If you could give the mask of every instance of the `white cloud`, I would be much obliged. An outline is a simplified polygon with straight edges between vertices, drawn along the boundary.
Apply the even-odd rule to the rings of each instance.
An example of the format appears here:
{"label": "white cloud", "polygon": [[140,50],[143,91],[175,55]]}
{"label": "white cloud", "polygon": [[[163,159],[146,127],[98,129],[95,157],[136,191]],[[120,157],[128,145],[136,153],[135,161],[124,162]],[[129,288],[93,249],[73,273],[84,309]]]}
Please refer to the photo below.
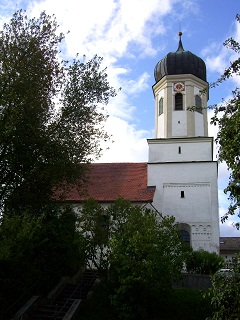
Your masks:
{"label": "white cloud", "polygon": [[202,53],[206,58],[205,60],[207,67],[208,72],[216,72],[220,74],[222,74],[224,70],[228,65],[229,61],[229,53],[227,48],[223,47],[222,43],[217,43],[213,42],[215,43],[210,44],[207,48],[203,49]]}
{"label": "white cloud", "polygon": [[[237,53],[233,50],[225,46],[223,46],[223,43],[228,39],[224,39],[219,43],[213,42],[203,49],[202,52],[203,57],[206,57],[205,60],[207,67],[208,72],[216,72],[220,75],[222,75],[224,71],[230,64],[230,62],[232,62],[239,58],[239,54]],[[240,26],[239,22],[236,21],[234,25],[234,32],[227,38],[233,37],[238,43],[240,40]],[[231,79],[234,85],[240,85],[240,80],[239,76],[234,75]]]}
{"label": "white cloud", "polygon": [[116,1],[112,0],[104,0],[100,1],[92,0],[68,0],[67,2],[61,1],[46,0],[44,1],[31,3],[28,9],[34,17],[44,10],[50,14],[55,14],[62,30],[65,32],[70,30],[70,34],[66,38],[67,54],[70,56],[78,52],[90,55],[95,54],[97,50],[99,55],[121,57],[125,54],[129,54],[129,45],[136,42],[146,54],[152,54],[156,53],[153,47],[150,39],[153,32],[163,33],[165,29],[163,25],[157,22],[156,16],[160,17],[165,15],[170,12],[173,1],[169,0],[160,3],[160,0],[130,0],[120,0]]}
{"label": "white cloud", "polygon": [[136,97],[142,92],[150,87],[148,83],[149,77],[148,73],[144,72],[133,78],[131,64],[125,65],[117,63],[119,58],[126,57],[133,59],[137,51],[138,57],[156,54],[155,50],[152,43],[152,35],[164,33],[165,28],[160,18],[170,12],[172,5],[176,0],[167,0],[163,1],[157,0],[117,0],[104,0],[100,1],[92,0],[68,0],[68,2],[53,0],[27,2],[27,11],[29,16],[36,17],[43,11],[50,15],[54,14],[59,24],[59,31],[66,33],[70,29],[70,33],[66,35],[64,52],[70,59],[77,53],[84,54],[91,58],[95,53],[104,57],[103,66],[108,66],[107,70],[109,81],[113,87],[117,88],[122,87],[122,89],[115,98],[110,101],[107,110],[110,116],[106,125],[106,131],[113,135],[114,143],[102,158],[102,161],[147,161],[147,146],[146,137],[148,137],[148,132],[137,129],[134,123],[138,123],[138,119],[135,115],[136,107],[132,101],[132,97]]}
{"label": "white cloud", "polygon": [[236,229],[235,225],[234,227],[234,222],[237,222],[232,219],[230,219],[223,223],[220,222],[220,236],[223,237],[240,237],[240,231]]}
{"label": "white cloud", "polygon": [[239,237],[240,235],[240,231],[236,229],[237,228],[233,225],[237,222],[239,222],[240,219],[236,216],[229,216],[229,217],[226,221],[222,223],[221,221],[221,217],[222,217],[227,213],[229,202],[227,199],[227,195],[224,194],[220,189],[219,194],[219,202],[223,205],[219,208],[220,230],[220,236],[225,237]]}
{"label": "white cloud", "polygon": [[[148,155],[148,147],[146,139],[149,135],[149,132],[142,130],[138,130],[132,125],[131,125],[126,121],[117,117],[110,116],[106,124],[106,129],[112,136],[113,144],[108,143],[109,150],[106,150],[101,158],[97,162],[146,162]],[[106,149],[106,144],[102,146]]]}
{"label": "white cloud", "polygon": [[147,82],[150,77],[148,73],[146,72],[144,72],[138,79],[134,80],[129,80],[128,83],[127,89],[129,94],[138,94],[142,91],[149,88],[149,86]]}
{"label": "white cloud", "polygon": [[137,96],[149,87],[148,81],[149,75],[145,72],[136,79],[129,79],[128,74],[129,70],[121,68],[121,69],[117,68],[117,73],[113,67],[108,68],[108,74],[110,83],[116,88],[121,88],[121,90],[117,92],[117,96],[112,99],[107,107],[108,114],[112,116],[116,116],[122,119],[129,120],[133,120],[133,115],[137,107],[132,104],[131,100],[133,96]]}

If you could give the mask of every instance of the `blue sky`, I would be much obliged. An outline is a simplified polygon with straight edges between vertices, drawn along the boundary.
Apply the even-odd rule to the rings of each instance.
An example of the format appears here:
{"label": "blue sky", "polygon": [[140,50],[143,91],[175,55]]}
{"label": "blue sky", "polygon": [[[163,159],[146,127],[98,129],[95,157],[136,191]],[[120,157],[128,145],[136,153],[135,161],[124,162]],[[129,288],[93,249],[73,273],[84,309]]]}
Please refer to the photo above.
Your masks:
{"label": "blue sky", "polygon": [[[117,97],[111,101],[107,109],[110,116],[105,129],[111,134],[115,142],[109,145],[110,149],[104,153],[100,161],[105,162],[130,162],[147,161],[148,153],[147,138],[153,138],[154,120],[154,101],[151,87],[154,83],[153,71],[156,63],[164,57],[168,52],[177,50],[178,42],[178,30],[183,32],[182,40],[184,48],[199,56],[207,63],[207,78],[209,82],[215,81],[228,64],[236,58],[233,53],[223,47],[224,40],[231,36],[240,42],[240,27],[236,24],[235,17],[239,12],[240,0],[100,0],[54,0],[22,1],[0,0],[0,26],[10,18],[14,11],[21,8],[26,10],[29,16],[38,16],[40,12],[44,10],[50,15],[55,14],[61,31],[65,33],[70,32],[66,37],[63,51],[66,58],[71,59],[77,53],[91,57],[96,53],[104,58],[103,65],[107,67],[110,82],[116,88],[123,87]],[[240,84],[239,78],[235,78],[218,88],[210,91],[209,105],[219,103],[222,98],[227,98],[233,88]],[[226,212],[228,204],[227,198],[222,191],[227,184],[228,178],[228,172],[224,164],[219,164],[219,198],[220,214]],[[231,225],[234,220],[220,226],[221,236],[240,236],[240,231],[235,230]],[[209,136],[215,136],[217,128],[209,125]]]}

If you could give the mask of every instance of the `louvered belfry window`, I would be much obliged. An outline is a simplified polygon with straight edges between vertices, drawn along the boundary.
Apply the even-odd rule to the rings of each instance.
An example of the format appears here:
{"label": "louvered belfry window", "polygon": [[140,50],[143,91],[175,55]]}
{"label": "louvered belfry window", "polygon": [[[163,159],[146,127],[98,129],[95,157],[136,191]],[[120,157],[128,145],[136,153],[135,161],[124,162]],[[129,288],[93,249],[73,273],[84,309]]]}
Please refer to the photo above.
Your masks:
{"label": "louvered belfry window", "polygon": [[175,110],[183,110],[183,95],[180,93],[176,93],[175,98]]}
{"label": "louvered belfry window", "polygon": [[196,95],[195,97],[195,101],[196,111],[200,113],[202,113],[202,100],[200,96]]}
{"label": "louvered belfry window", "polygon": [[163,98],[160,98],[159,103],[159,114],[160,116],[163,112]]}

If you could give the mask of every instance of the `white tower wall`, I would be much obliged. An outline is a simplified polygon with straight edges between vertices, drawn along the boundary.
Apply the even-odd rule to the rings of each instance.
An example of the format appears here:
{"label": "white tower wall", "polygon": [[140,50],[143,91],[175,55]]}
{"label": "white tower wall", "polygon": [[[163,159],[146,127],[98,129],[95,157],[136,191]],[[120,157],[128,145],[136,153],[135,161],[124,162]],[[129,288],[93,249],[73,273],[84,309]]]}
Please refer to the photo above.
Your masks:
{"label": "white tower wall", "polygon": [[194,250],[204,249],[210,252],[218,252],[219,248],[218,209],[217,176],[217,162],[206,161],[200,162],[188,162],[148,163],[148,186],[156,185],[156,190],[153,203],[155,208],[164,215],[171,215],[175,216],[177,222],[188,226],[190,235],[190,244]]}
{"label": "white tower wall", "polygon": [[[167,75],[153,86],[153,91],[155,99],[155,138],[189,137],[204,136],[208,136],[207,117],[207,112],[206,108],[208,97],[208,84],[195,76],[190,74],[190,75]],[[183,97],[183,110],[175,110],[175,95],[178,91],[174,88],[174,84],[179,83],[184,84],[184,90],[179,91]],[[195,106],[195,98],[198,95],[202,99],[202,112],[191,111],[190,108]],[[159,113],[159,102],[162,97],[163,101],[163,112]]]}

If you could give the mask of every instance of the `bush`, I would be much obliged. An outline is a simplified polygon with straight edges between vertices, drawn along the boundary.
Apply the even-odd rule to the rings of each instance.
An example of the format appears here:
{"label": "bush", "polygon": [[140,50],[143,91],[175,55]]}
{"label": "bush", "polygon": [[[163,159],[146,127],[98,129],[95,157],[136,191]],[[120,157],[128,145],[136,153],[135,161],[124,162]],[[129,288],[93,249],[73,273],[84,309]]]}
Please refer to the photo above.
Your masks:
{"label": "bush", "polygon": [[217,272],[212,278],[212,289],[209,291],[212,297],[211,302],[214,309],[213,316],[212,318],[208,318],[208,320],[238,320],[240,317],[240,264],[235,264],[229,273],[222,274]]}
{"label": "bush", "polygon": [[75,231],[75,224],[76,218],[73,211],[69,207],[61,208],[56,205],[45,207],[45,213],[40,216],[37,214],[34,216],[28,212],[20,213],[14,216],[3,216],[0,223],[0,308],[4,313],[13,302],[26,293],[34,286],[34,294],[45,293],[50,290],[55,283],[63,276],[75,274],[83,265],[83,256],[80,243]]}
{"label": "bush", "polygon": [[[212,315],[211,300],[211,295],[203,296],[202,291],[189,289],[174,289],[163,297],[162,294],[155,293],[153,301],[149,301],[148,309],[149,313],[145,320],[203,320]],[[87,300],[80,309],[79,315],[75,320],[120,320],[119,316],[112,307],[109,297],[112,293],[105,281],[102,281],[96,289],[90,299]],[[136,313],[139,313],[138,309]]]}
{"label": "bush", "polygon": [[224,259],[215,253],[212,253],[202,250],[198,251],[192,251],[187,258],[186,262],[186,266],[187,272],[192,273],[202,274],[206,274],[210,275],[215,273],[222,267],[224,263]]}

